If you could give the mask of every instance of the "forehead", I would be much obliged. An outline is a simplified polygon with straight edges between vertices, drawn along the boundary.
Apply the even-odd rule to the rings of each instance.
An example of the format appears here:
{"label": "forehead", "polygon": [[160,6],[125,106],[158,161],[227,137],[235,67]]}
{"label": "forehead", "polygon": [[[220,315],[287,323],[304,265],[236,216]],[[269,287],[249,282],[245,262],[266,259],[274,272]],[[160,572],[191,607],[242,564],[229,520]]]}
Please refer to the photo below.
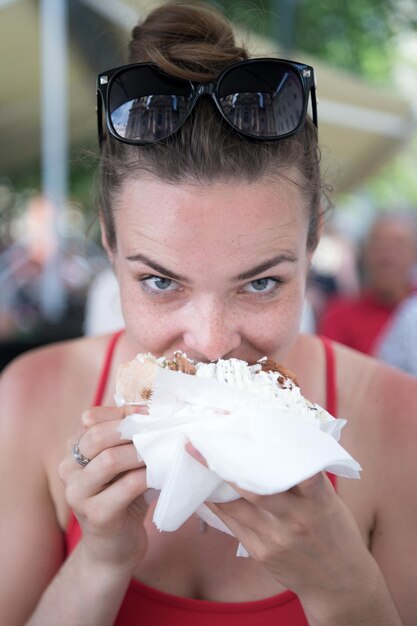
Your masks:
{"label": "forehead", "polygon": [[180,246],[192,247],[197,240],[199,246],[222,246],[246,248],[253,246],[271,245],[275,242],[292,243],[306,232],[308,220],[306,204],[298,186],[286,180],[265,179],[256,183],[238,182],[226,182],[207,184],[171,184],[150,178],[126,182],[119,195],[115,213],[115,221],[118,245],[132,247],[140,240],[147,240],[170,248]]}
{"label": "forehead", "polygon": [[381,218],[376,222],[371,230],[369,238],[370,243],[396,243],[409,242],[417,247],[417,232],[416,225],[412,219],[408,219],[400,216],[397,218],[391,217]]}

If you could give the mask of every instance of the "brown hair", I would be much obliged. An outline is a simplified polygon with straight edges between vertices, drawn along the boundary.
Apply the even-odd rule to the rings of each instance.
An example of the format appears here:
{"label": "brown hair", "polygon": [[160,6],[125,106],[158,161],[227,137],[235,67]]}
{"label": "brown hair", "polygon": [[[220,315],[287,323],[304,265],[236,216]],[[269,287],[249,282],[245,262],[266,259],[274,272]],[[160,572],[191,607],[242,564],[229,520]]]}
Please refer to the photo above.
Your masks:
{"label": "brown hair", "polygon": [[[111,249],[117,248],[113,214],[118,192],[127,179],[137,177],[139,172],[148,173],[169,183],[243,180],[254,182],[266,175],[288,177],[290,168],[296,168],[298,181],[291,181],[299,186],[309,205],[310,216],[307,246],[312,250],[317,244],[321,202],[323,188],[319,164],[320,159],[316,130],[309,118],[298,134],[288,139],[267,142],[249,140],[224,125],[212,104],[203,97],[180,130],[165,140],[142,146],[131,146],[120,142],[107,135],[103,145],[99,174],[98,203],[106,234],[107,241]],[[129,50],[129,62],[153,62],[169,74],[190,80],[211,81],[226,66],[249,57],[245,48],[236,45],[231,26],[218,10],[206,4],[180,1],[168,3],[156,9],[140,24],[133,29]]]}

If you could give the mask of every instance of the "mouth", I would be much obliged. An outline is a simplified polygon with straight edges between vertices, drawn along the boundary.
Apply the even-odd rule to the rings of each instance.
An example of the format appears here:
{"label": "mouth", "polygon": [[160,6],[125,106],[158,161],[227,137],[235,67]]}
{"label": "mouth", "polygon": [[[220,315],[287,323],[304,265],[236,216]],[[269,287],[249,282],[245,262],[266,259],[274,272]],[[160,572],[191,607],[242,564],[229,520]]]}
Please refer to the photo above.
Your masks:
{"label": "mouth", "polygon": [[220,356],[216,359],[210,360],[203,355],[192,352],[183,347],[179,347],[160,356],[166,356],[167,359],[173,359],[176,353],[180,352],[186,355],[192,361],[206,364],[215,363],[221,360],[237,359],[245,362],[251,365],[255,364],[260,359],[266,356],[264,353],[256,352],[244,352],[243,350],[229,353]]}

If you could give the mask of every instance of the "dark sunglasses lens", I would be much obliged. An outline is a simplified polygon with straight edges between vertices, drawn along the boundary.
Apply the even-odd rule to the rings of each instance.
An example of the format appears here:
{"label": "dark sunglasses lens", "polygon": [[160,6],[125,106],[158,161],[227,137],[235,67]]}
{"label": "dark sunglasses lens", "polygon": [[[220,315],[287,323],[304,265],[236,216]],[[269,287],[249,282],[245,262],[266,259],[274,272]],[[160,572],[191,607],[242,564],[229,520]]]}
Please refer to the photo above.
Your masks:
{"label": "dark sunglasses lens", "polygon": [[261,137],[278,137],[295,131],[302,123],[305,112],[304,91],[302,82],[297,72],[290,67],[281,63],[272,61],[260,61],[246,64],[233,68],[225,74],[218,88],[218,94],[224,114],[236,128],[248,134]]}
{"label": "dark sunglasses lens", "polygon": [[108,113],[114,130],[121,138],[135,141],[152,141],[166,137],[178,129],[187,115],[191,106],[192,92],[190,83],[164,74],[151,67],[129,67],[114,76],[110,82],[108,96]]}

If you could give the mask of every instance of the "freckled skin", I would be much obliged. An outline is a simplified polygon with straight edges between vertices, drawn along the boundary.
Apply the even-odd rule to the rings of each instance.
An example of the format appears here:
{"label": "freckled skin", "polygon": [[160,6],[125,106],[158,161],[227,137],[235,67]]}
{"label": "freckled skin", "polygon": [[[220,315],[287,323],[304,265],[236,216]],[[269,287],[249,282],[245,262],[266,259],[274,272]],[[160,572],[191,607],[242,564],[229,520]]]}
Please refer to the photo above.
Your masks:
{"label": "freckled skin", "polygon": [[[155,588],[179,596],[238,602],[270,597],[289,587],[297,593],[311,626],[344,626],[361,623],[370,626],[407,626],[416,623],[415,582],[417,577],[416,500],[417,457],[415,453],[417,390],[416,380],[335,343],[337,416],[348,420],[340,442],[363,467],[362,480],[337,479],[337,492],[321,473],[284,493],[265,497],[243,492],[236,502],[217,505],[217,512],[254,558],[236,559],[236,541],[216,530],[200,535],[195,517],[174,533],[158,533],[143,497],[147,487],[144,463],[138,460],[133,444],[121,441],[117,428],[129,409],[115,407],[113,396],[117,367],[140,351],[169,356],[178,348],[200,361],[233,356],[251,361],[266,354],[295,372],[304,396],[313,402],[326,404],[326,364],[320,339],[297,333],[311,253],[307,248],[308,210],[298,187],[285,181],[168,185],[154,179],[127,182],[115,208],[117,247],[108,251],[119,280],[127,329],[116,345],[102,405],[89,410],[110,337],[86,337],[28,353],[16,361],[0,378],[0,441],[7,442],[0,456],[0,492],[4,494],[2,512],[2,563],[7,576],[0,585],[0,623],[25,623],[34,610],[36,624],[56,624],[75,610],[74,624],[88,617],[91,624],[112,624],[132,576]],[[82,539],[68,560],[63,550],[63,536],[73,509],[83,530]],[[85,469],[76,464],[71,453],[75,439],[90,462]],[[390,592],[403,618],[398,617]]]}
{"label": "freckled skin", "polygon": [[416,262],[416,234],[412,223],[406,219],[396,218],[392,216],[378,218],[372,228],[364,249],[364,266],[367,282],[367,286],[376,296],[380,301],[392,306],[400,301],[413,289],[413,268]]}
{"label": "freckled skin", "polygon": [[[183,184],[174,186],[152,179],[127,182],[119,197],[115,218],[117,237],[117,250],[109,252],[120,286],[124,313],[130,336],[137,350],[169,355],[176,349],[184,350],[190,357],[202,360],[235,357],[252,361],[266,354],[283,361],[296,337],[311,254],[306,247],[308,220],[305,202],[296,186],[288,181],[264,181],[254,184],[243,183]],[[178,281],[178,289],[162,295],[144,293],[139,281],[143,276],[158,274],[142,263],[125,259],[140,253],[183,277],[185,281]],[[256,276],[252,280],[273,277],[284,281],[273,294],[251,293],[242,292],[251,280],[232,281],[233,277],[279,254],[291,255],[295,260],[285,261]]]}

